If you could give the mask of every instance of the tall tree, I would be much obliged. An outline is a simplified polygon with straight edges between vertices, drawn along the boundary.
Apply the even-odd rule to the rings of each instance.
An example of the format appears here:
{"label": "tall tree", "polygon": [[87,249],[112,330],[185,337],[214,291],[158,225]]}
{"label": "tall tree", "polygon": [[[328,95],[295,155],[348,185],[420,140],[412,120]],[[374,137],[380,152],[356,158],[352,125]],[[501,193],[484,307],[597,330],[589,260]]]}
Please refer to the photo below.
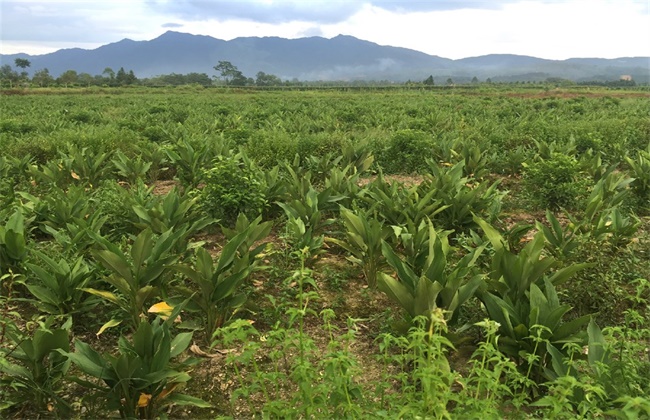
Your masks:
{"label": "tall tree", "polygon": [[78,75],[76,71],[74,70],[68,70],[61,74],[57,80],[58,83],[67,87],[70,85],[75,85],[78,81]]}
{"label": "tall tree", "polygon": [[115,78],[115,82],[119,85],[123,85],[127,84],[127,74],[123,67],[120,67],[120,68],[116,74]]}
{"label": "tall tree", "polygon": [[126,84],[131,85],[135,84],[137,82],[137,78],[134,73],[133,70],[129,70],[129,71],[126,76]]}
{"label": "tall tree", "polygon": [[41,87],[46,87],[54,83],[54,78],[50,74],[48,69],[44,68],[35,72],[32,78],[32,82],[37,85]]}
{"label": "tall tree", "polygon": [[10,65],[7,64],[0,67],[0,81],[2,85],[8,84],[11,89],[14,84],[19,81],[19,76],[17,72],[12,69]]}
{"label": "tall tree", "polygon": [[217,65],[213,68],[220,73],[221,78],[225,83],[226,85],[237,86],[244,86],[248,80],[238,68],[228,61],[219,61]]}
{"label": "tall tree", "polygon": [[17,58],[13,61],[15,62],[15,66],[20,68],[24,70],[29,67],[31,66],[31,62],[27,59]]}
{"label": "tall tree", "polygon": [[431,74],[428,78],[423,81],[424,86],[425,85],[432,86],[434,85],[434,80],[432,75]]}
{"label": "tall tree", "polygon": [[278,77],[274,75],[265,73],[261,71],[257,73],[255,83],[258,86],[277,86],[282,85],[282,80]]}
{"label": "tall tree", "polygon": [[91,86],[94,82],[94,80],[93,76],[88,73],[83,73],[83,72],[78,74],[77,80],[79,84],[84,85],[88,87]]}
{"label": "tall tree", "polygon": [[114,83],[115,78],[115,74],[114,70],[110,67],[106,67],[103,71],[102,74],[105,78],[105,83],[109,85],[113,85]]}

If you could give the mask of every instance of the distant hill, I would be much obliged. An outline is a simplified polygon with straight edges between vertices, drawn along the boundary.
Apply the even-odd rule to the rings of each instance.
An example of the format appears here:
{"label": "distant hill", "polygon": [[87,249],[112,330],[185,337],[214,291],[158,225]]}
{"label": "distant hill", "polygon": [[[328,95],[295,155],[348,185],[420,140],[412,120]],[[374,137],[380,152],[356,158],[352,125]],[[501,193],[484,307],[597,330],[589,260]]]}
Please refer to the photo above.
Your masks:
{"label": "distant hill", "polygon": [[450,78],[461,83],[472,78],[500,80],[542,80],[551,76],[579,81],[588,80],[616,80],[622,75],[631,75],[636,81],[647,82],[650,78],[650,57],[637,57],[610,59],[592,58],[575,58],[558,61],[518,55],[497,54],[453,60],[427,54],[410,49],[386,46],[342,35],[329,39],[318,37],[287,39],[275,37],[242,37],[227,41],[205,36],[170,31],[150,41],[135,41],[126,39],[90,50],[76,48],[64,49],[48,54],[31,56],[26,54],[0,55],[0,64],[13,64],[15,58],[27,58],[31,61],[30,74],[46,67],[55,78],[67,70],[75,70],[79,73],[101,74],[107,66],[116,71],[121,67],[134,71],[137,77],[143,78],[172,73],[185,74],[194,72],[215,75],[213,67],[221,60],[229,61],[248,77],[254,77],[259,70],[286,79],[313,80],[390,80],[395,81],[422,80],[432,74],[437,84]]}

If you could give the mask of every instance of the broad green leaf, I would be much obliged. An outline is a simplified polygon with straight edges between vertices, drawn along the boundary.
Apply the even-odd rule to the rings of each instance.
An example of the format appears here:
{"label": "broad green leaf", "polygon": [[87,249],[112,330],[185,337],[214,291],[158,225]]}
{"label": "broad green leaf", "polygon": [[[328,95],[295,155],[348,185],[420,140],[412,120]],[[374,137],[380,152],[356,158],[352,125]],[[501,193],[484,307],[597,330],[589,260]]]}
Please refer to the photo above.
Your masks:
{"label": "broad green leaf", "polygon": [[589,323],[591,319],[591,315],[586,315],[579,318],[574,319],[559,326],[554,332],[553,337],[553,341],[556,342],[563,341],[572,338],[581,332],[584,331],[583,327]]}
{"label": "broad green leaf", "polygon": [[4,236],[4,240],[7,254],[11,259],[16,260],[21,260],[25,257],[26,253],[26,244],[25,237],[22,231],[18,232],[11,230],[7,230]]}
{"label": "broad green leaf", "polygon": [[574,264],[557,271],[554,275],[549,278],[550,282],[554,285],[558,285],[562,284],[566,281],[572,276],[579,271],[591,267],[595,265],[592,263],[582,263],[580,264]]}
{"label": "broad green leaf", "polygon": [[474,214],[473,218],[474,222],[478,224],[484,232],[496,251],[498,251],[504,248],[504,240],[499,231],[494,228],[487,222]]}
{"label": "broad green leaf", "polygon": [[382,241],[382,253],[391,267],[396,270],[399,279],[406,287],[411,295],[415,295],[415,290],[416,290],[419,277],[400,259],[387,242]]}
{"label": "broad green leaf", "polygon": [[148,299],[152,298],[158,295],[159,290],[153,286],[149,285],[141,288],[136,292],[135,299],[135,304],[136,308],[142,308]]}
{"label": "broad green leaf", "polygon": [[65,351],[69,351],[69,335],[67,330],[60,329],[52,330],[46,330],[38,329],[34,334],[33,340],[34,358],[39,363],[51,352],[57,349]]}
{"label": "broad green leaf", "polygon": [[597,362],[607,362],[607,357],[606,342],[602,332],[593,319],[590,319],[587,330],[588,336],[588,358],[590,366],[595,366]]}
{"label": "broad green leaf", "polygon": [[418,283],[416,292],[414,296],[414,307],[409,311],[414,313],[412,316],[422,315],[426,316],[430,315],[432,310],[436,307],[436,301],[442,287],[441,283],[429,281],[425,278],[421,278]]}
{"label": "broad green leaf", "polygon": [[[133,347],[137,354],[141,357],[153,356],[153,347],[154,345],[153,340],[154,330],[153,332],[154,326],[143,319],[140,323],[136,331],[133,336]],[[157,324],[153,324],[159,328],[161,327]],[[154,323],[158,322],[157,319]]]}
{"label": "broad green leaf", "polygon": [[190,343],[191,342],[193,333],[191,332],[184,333],[180,333],[173,339],[171,343],[170,356],[172,358],[176,357],[186,350]]}
{"label": "broad green leaf", "polygon": [[130,296],[134,288],[138,286],[134,285],[131,285],[128,281],[117,274],[114,273],[103,279],[112,286],[116,288],[119,292],[126,296]]}
{"label": "broad green leaf", "polygon": [[378,285],[380,289],[395,301],[412,316],[415,316],[414,309],[414,300],[413,296],[409,291],[401,282],[384,273],[378,273]]}
{"label": "broad green leaf", "polygon": [[95,378],[106,379],[112,378],[105,359],[87,344],[77,340],[75,342],[75,352],[58,351],[66,356],[85,373]]}
{"label": "broad green leaf", "polygon": [[124,279],[130,284],[133,284],[133,280],[131,271],[130,266],[126,260],[120,255],[108,250],[101,250],[97,251],[94,251],[93,254],[100,262],[104,266],[108,269],[113,271]]}
{"label": "broad green leaf", "polygon": [[570,368],[566,362],[564,356],[554,345],[547,341],[546,346],[548,352],[551,356],[551,360],[553,369],[553,373],[557,376],[566,376],[570,373]]}
{"label": "broad green leaf", "polygon": [[231,264],[235,257],[239,248],[246,239],[248,233],[249,232],[245,231],[238,234],[225,245],[219,257],[217,265],[215,272],[220,273],[222,272]]}
{"label": "broad green leaf", "polygon": [[27,284],[26,286],[30,293],[35,296],[40,303],[44,303],[52,305],[56,307],[65,303],[54,293],[50,289],[37,285]]}
{"label": "broad green leaf", "polygon": [[213,406],[205,401],[201,399],[184,394],[174,393],[166,398],[166,401],[175,404],[179,406],[193,406],[201,408],[209,408]]}
{"label": "broad green leaf", "polygon": [[131,254],[133,261],[133,266],[135,269],[135,275],[137,276],[139,272],[144,265],[151,254],[153,249],[152,238],[152,231],[147,228],[138,235],[135,240],[132,246],[131,250]]}

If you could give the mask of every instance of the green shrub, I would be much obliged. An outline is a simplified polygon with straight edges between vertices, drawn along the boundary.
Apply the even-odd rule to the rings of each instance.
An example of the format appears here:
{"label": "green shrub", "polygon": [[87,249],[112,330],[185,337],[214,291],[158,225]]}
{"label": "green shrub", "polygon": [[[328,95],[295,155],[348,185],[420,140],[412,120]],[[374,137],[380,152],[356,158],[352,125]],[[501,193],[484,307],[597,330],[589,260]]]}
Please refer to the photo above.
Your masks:
{"label": "green shrub", "polygon": [[[104,235],[111,235],[120,236],[135,232],[132,222],[138,219],[132,207],[134,202],[131,195],[136,195],[135,189],[128,190],[123,187],[115,180],[104,180],[92,194],[93,210],[105,216],[106,220],[100,232]],[[138,195],[145,192],[138,191]]]}
{"label": "green shrub", "polygon": [[21,121],[11,120],[6,120],[0,121],[0,133],[7,133],[24,134],[32,132],[36,130],[36,125]]}
{"label": "green shrub", "polygon": [[289,134],[281,132],[274,131],[259,137],[251,138],[247,141],[246,151],[249,157],[255,161],[261,168],[271,168],[280,162],[285,161],[291,161],[297,153],[297,143]]}
{"label": "green shrub", "polygon": [[240,154],[232,157],[220,157],[216,159],[214,166],[205,173],[205,185],[200,194],[203,208],[213,217],[218,218],[227,223],[234,222],[239,214],[243,213],[248,217],[253,219],[260,215],[267,204],[263,174],[254,168],[251,163]]}
{"label": "green shrub", "polygon": [[565,208],[576,208],[580,200],[586,193],[585,177],[580,171],[579,162],[573,157],[553,152],[548,159],[539,159],[529,165],[525,165],[524,180],[532,201],[541,207],[554,209]]}
{"label": "green shrub", "polygon": [[433,152],[432,141],[425,132],[410,130],[402,130],[395,133],[389,140],[385,149],[378,154],[377,162],[385,173],[415,173],[423,171],[427,169],[426,158],[433,158]]}

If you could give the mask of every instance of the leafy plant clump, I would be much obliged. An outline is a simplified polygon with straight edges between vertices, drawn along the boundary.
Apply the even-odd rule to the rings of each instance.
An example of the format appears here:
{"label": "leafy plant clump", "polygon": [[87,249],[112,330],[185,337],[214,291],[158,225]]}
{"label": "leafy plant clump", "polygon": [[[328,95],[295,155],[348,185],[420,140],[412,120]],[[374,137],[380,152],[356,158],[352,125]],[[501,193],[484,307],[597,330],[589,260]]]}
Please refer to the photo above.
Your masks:
{"label": "leafy plant clump", "polygon": [[205,185],[200,193],[202,206],[212,217],[220,219],[225,223],[233,223],[241,212],[249,218],[253,219],[260,215],[267,205],[267,199],[265,193],[265,184],[261,173],[255,169],[251,162],[246,159],[241,155],[230,157],[218,157],[211,169],[207,170],[205,174]]}
{"label": "leafy plant clump", "polygon": [[585,196],[587,191],[586,184],[586,179],[580,171],[579,162],[573,157],[558,153],[554,153],[547,159],[541,158],[526,166],[524,173],[524,180],[531,199],[538,207],[556,209],[564,208],[571,209],[578,207],[581,198]]}

